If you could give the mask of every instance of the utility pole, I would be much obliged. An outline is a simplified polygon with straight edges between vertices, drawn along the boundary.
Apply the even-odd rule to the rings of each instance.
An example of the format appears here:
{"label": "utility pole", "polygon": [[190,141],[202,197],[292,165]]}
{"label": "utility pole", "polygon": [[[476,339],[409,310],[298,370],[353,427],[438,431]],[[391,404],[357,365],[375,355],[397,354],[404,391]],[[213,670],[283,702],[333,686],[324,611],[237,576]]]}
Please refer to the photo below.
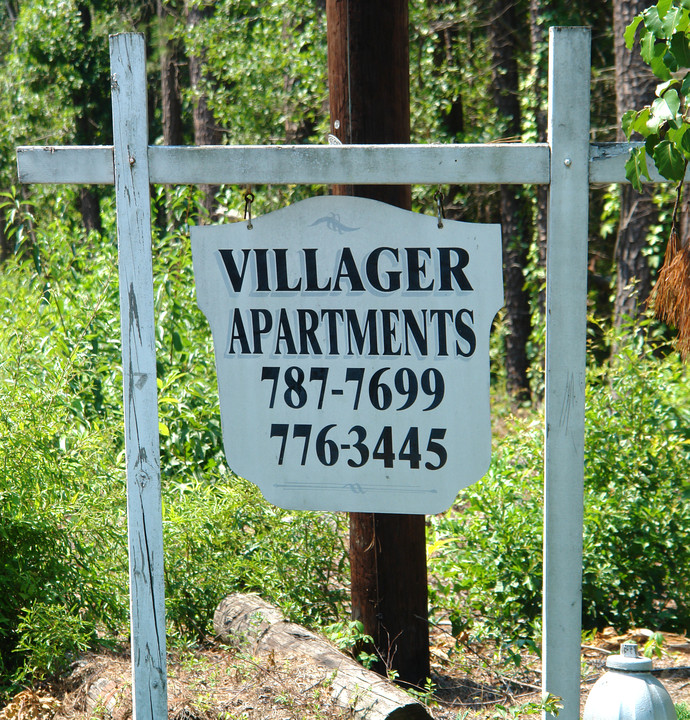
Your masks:
{"label": "utility pole", "polygon": [[[410,143],[408,5],[407,0],[326,0],[331,133],[344,144],[389,143]],[[399,515],[375,513],[351,513],[350,518],[350,549],[352,616],[363,623],[365,633],[372,636],[380,661],[375,669],[383,674],[394,669],[400,682],[419,685],[430,675],[425,527],[425,515]],[[403,185],[333,186],[332,194],[364,196],[410,210],[411,205],[411,187]]]}

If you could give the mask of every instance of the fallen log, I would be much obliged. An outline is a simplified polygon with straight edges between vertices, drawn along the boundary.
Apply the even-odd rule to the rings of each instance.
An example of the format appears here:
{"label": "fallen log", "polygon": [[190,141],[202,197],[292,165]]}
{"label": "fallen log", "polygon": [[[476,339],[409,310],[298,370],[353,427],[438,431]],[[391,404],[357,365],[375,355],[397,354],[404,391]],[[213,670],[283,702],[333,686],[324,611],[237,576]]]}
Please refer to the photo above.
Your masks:
{"label": "fallen log", "polygon": [[338,706],[349,710],[355,718],[370,720],[432,720],[426,708],[401,689],[376,673],[362,667],[354,660],[332,646],[328,641],[303,627],[286,621],[278,609],[254,594],[231,594],[220,603],[215,611],[213,625],[216,635],[232,646],[248,651],[258,658],[265,657],[275,660],[310,662],[320,671],[328,673],[328,684],[333,700]]}

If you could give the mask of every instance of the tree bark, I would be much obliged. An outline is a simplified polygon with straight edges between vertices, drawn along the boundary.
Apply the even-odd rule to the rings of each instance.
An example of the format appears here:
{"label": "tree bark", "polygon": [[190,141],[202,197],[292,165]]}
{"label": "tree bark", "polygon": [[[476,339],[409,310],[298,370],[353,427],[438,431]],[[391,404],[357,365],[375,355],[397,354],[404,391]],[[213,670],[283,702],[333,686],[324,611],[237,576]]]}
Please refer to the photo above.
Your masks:
{"label": "tree bark", "polygon": [[[518,401],[528,400],[530,396],[529,381],[527,375],[528,365],[527,348],[530,332],[530,315],[528,295],[525,288],[524,269],[527,263],[529,233],[527,232],[529,213],[515,186],[503,185],[500,190],[500,211],[503,243],[504,287],[507,332],[506,337],[506,379],[508,392]],[[513,0],[493,0],[490,7],[489,38],[492,57],[492,68],[494,99],[499,115],[506,124],[507,137],[518,139],[521,133],[521,114],[519,100],[519,80],[517,60],[518,31],[519,27]]]}
{"label": "tree bark", "polygon": [[[619,228],[614,253],[614,257],[617,271],[614,307],[614,324],[618,328],[628,320],[637,318],[648,300],[652,285],[652,272],[646,257],[643,252],[650,226],[657,217],[650,190],[646,189],[640,195],[628,184],[622,186]],[[614,0],[613,8],[616,91],[616,105],[619,122],[625,110],[638,109],[652,102],[657,81],[648,66],[643,62],[638,49],[628,50],[623,39],[625,29],[635,16],[648,6],[647,0]],[[620,126],[617,133],[618,140],[625,140]]]}
{"label": "tree bark", "polygon": [[[345,144],[372,143],[408,143],[410,138],[409,97],[409,49],[407,0],[387,0],[373,4],[362,0],[327,0],[327,11],[331,132]],[[353,513],[350,517],[350,550],[353,618],[363,622],[365,633],[372,636],[379,661],[375,669],[382,673],[394,668],[401,682],[420,685],[429,675],[428,607],[424,516]],[[411,187],[398,185],[382,186],[359,185],[333,187],[333,194],[352,194],[385,202],[407,209],[411,207]]]}
{"label": "tree bark", "polygon": [[[529,14],[530,18],[530,38],[533,82],[531,90],[535,105],[534,119],[537,133],[537,142],[544,143],[547,139],[547,110],[545,98],[546,75],[545,68],[545,52],[548,47],[542,17],[544,10],[549,7],[550,3],[540,0],[530,0]],[[548,189],[547,185],[536,185],[536,202],[535,225],[539,266],[545,274],[546,262],[547,232],[547,209]],[[545,312],[546,296],[545,285],[539,290],[537,305],[540,315],[544,318]]]}
{"label": "tree bark", "polygon": [[[206,94],[203,87],[204,75],[204,61],[203,53],[195,54],[191,53],[188,59],[189,65],[190,84],[194,94],[193,115],[194,138],[196,145],[215,145],[220,143],[220,133],[208,104]],[[207,222],[213,219],[215,211],[215,195],[218,189],[215,185],[199,185],[200,189],[203,195],[201,203],[202,216],[201,222]],[[193,27],[198,24],[213,11],[213,6],[206,6],[203,10],[195,5],[186,4],[187,24]]]}
{"label": "tree bark", "polygon": [[350,711],[353,717],[363,720],[430,720],[430,716],[424,707],[390,682],[383,680],[375,673],[365,669],[322,638],[303,627],[287,622],[278,609],[254,595],[234,594],[226,597],[215,610],[213,625],[215,634],[223,640],[258,657],[271,657],[278,665],[285,661],[298,662],[306,673],[312,665],[317,677],[324,678],[324,672],[328,673],[330,695],[337,705]]}
{"label": "tree bark", "polygon": [[157,0],[157,15],[159,23],[160,44],[161,102],[163,134],[163,141],[165,145],[183,145],[182,107],[179,78],[179,69],[181,50],[178,42],[169,39],[165,29],[171,14],[163,0]]}

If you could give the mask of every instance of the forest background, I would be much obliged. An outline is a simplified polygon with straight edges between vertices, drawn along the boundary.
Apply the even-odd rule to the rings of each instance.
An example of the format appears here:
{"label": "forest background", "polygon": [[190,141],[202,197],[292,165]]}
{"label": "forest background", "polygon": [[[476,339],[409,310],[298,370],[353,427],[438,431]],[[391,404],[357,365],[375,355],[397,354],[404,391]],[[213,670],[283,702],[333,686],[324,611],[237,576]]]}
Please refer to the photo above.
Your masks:
{"label": "forest background", "polygon": [[[76,654],[93,645],[118,643],[127,637],[127,567],[114,199],[112,188],[18,186],[15,165],[16,145],[112,143],[107,34],[135,30],[145,33],[148,49],[150,142],[161,144],[326,143],[329,130],[325,4],[319,0],[144,2],[6,1],[0,9],[0,373],[0,687],[8,694],[25,682],[63,672]],[[690,396],[671,330],[649,316],[647,305],[670,231],[674,192],[661,186],[638,194],[630,186],[592,187],[589,240],[589,327],[583,616],[585,628],[645,626],[684,632],[690,620],[690,423]],[[207,636],[214,606],[230,590],[252,590],[277,603],[293,619],[337,634],[345,632],[348,576],[344,518],[339,514],[287,513],[264,503],[255,487],[234,475],[222,456],[210,333],[195,304],[188,233],[190,223],[238,220],[246,187],[167,188],[155,187],[152,194],[166,562],[166,604],[170,642],[190,642]],[[427,519],[431,618],[447,617],[457,638],[492,638],[504,659],[517,661],[519,647],[538,648],[541,601],[541,470],[544,320],[545,194],[539,187],[443,186],[448,218],[503,224],[505,303],[492,339],[492,384],[496,442],[492,466],[484,481],[463,492],[450,512]],[[636,53],[625,49],[622,31],[646,2],[502,0],[483,3],[410,1],[411,142],[544,141],[546,127],[547,28],[552,25],[589,25],[593,28],[592,141],[622,140],[619,119],[624,111],[652,102],[656,81]],[[255,215],[327,190],[327,187],[255,187]],[[433,215],[437,188],[413,187],[413,209]]]}

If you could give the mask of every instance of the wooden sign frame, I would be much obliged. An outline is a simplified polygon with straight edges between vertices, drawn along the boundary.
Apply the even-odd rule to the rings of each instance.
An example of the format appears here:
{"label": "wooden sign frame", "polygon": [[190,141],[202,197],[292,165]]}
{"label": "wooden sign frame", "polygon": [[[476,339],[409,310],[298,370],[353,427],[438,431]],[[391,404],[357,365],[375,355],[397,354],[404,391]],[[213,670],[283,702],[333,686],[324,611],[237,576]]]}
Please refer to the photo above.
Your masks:
{"label": "wooden sign frame", "polygon": [[549,186],[547,252],[544,475],[543,689],[564,698],[563,720],[579,718],[587,272],[588,200],[590,183],[625,183],[624,165],[631,146],[623,142],[597,146],[589,143],[590,63],[591,31],[587,28],[550,28],[549,39],[548,142],[541,144],[299,146],[244,146],[168,147],[148,145],[145,40],[140,34],[123,34],[110,37],[114,145],[94,147],[19,147],[16,152],[21,183],[115,184],[116,191],[122,333],[130,573],[134,719],[166,719],[167,707],[163,556],[151,242],[150,184],[541,184]]}

